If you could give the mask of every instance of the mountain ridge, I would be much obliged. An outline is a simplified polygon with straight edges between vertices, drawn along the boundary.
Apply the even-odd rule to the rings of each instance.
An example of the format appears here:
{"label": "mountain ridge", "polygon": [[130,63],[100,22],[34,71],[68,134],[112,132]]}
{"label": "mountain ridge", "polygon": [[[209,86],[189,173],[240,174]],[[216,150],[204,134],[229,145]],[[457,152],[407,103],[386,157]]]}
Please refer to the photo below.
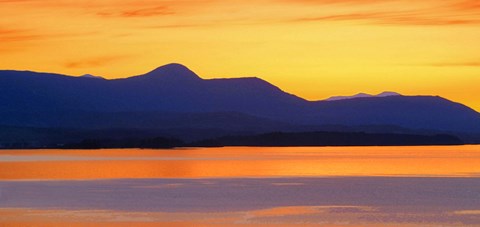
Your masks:
{"label": "mountain ridge", "polygon": [[365,93],[359,93],[355,95],[351,96],[333,96],[327,99],[323,100],[324,101],[336,101],[349,99],[362,98],[377,98],[395,96],[403,96],[402,94],[395,92],[387,91],[385,91],[376,95],[373,95]]}
{"label": "mountain ridge", "polygon": [[[175,63],[159,67],[145,74],[121,79],[105,80],[95,80],[50,73],[38,73],[30,71],[0,71],[0,124],[30,127],[44,127],[83,124],[81,118],[75,117],[77,113],[84,113],[87,118],[109,120],[109,127],[121,126],[125,122],[131,122],[135,115],[124,116],[120,113],[130,112],[140,114],[145,118],[136,120],[138,127],[148,121],[156,127],[162,127],[163,121],[155,122],[156,117],[147,113],[193,113],[197,114],[233,112],[258,117],[258,124],[264,119],[300,126],[340,125],[357,127],[363,125],[392,125],[415,130],[435,130],[445,132],[480,132],[480,114],[467,106],[436,96],[404,96],[397,93],[382,93],[374,97],[353,98],[331,101],[309,101],[284,91],[280,88],[258,77],[236,78],[203,79],[185,66]],[[95,128],[95,121],[84,126]],[[229,123],[225,123],[224,129],[228,129]],[[110,118],[97,118],[106,115]],[[135,127],[135,123],[128,126]]]}
{"label": "mountain ridge", "polygon": [[106,79],[100,76],[96,76],[91,74],[85,74],[79,77],[81,78],[85,78],[94,79],[99,79],[104,80]]}

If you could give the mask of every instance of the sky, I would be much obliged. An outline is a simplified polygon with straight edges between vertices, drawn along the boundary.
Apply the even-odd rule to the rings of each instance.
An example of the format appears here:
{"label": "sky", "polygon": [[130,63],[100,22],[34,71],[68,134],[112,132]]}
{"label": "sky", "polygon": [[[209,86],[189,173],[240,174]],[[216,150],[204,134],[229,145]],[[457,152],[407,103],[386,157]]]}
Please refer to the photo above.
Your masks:
{"label": "sky", "polygon": [[408,95],[438,95],[467,105],[479,111],[480,105],[480,1],[473,0],[249,0],[8,0],[0,0],[0,69],[27,70],[75,75],[92,74],[110,78],[122,78],[146,73],[162,65],[174,62],[184,64],[204,78],[222,78],[254,76],[267,80],[286,91],[310,100],[318,100],[337,95],[351,95],[362,92],[375,94],[384,91],[393,91]]}

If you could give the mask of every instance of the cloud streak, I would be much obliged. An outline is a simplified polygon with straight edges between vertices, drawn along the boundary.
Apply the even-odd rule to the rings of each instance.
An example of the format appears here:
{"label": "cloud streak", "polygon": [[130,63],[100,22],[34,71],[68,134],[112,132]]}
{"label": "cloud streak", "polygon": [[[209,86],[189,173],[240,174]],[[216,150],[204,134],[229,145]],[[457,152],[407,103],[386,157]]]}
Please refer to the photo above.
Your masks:
{"label": "cloud streak", "polygon": [[462,10],[471,11],[480,10],[480,1],[476,0],[463,0],[465,1],[460,1],[452,4],[452,7],[457,9],[458,10]]}
{"label": "cloud streak", "polygon": [[431,64],[428,66],[441,67],[480,67],[480,61],[472,61],[468,62],[449,62],[437,63]]}
{"label": "cloud streak", "polygon": [[31,30],[14,29],[4,28],[0,27],[0,43],[5,43],[20,42],[36,40],[43,38],[43,36],[35,33]]}
{"label": "cloud streak", "polygon": [[[359,21],[372,24],[383,25],[403,25],[426,26],[444,26],[467,25],[476,25],[480,24],[480,14],[474,14],[480,10],[480,2],[471,0],[467,1],[457,1],[453,0],[441,1],[426,1],[422,3],[403,0],[387,0],[383,1],[373,0],[361,0],[357,1],[349,0],[302,0],[298,1],[288,0],[280,0],[280,2],[286,2],[290,4],[315,6],[319,8],[329,5],[336,5],[334,12],[326,13],[320,13],[317,15],[309,15],[291,19],[290,22],[311,22],[334,21]],[[378,7],[381,3],[385,6]],[[394,9],[387,11],[384,9]],[[335,13],[335,11],[342,13]]]}
{"label": "cloud streak", "polygon": [[421,13],[407,12],[375,12],[373,13],[361,13],[341,14],[337,14],[314,17],[303,17],[290,20],[290,22],[311,22],[334,21],[363,21],[367,23],[382,25],[404,25],[427,26],[441,26],[464,25],[473,25],[480,24],[480,18],[455,18],[445,17],[427,16]]}
{"label": "cloud streak", "polygon": [[398,0],[277,0],[274,2],[279,2],[295,4],[299,4],[318,5],[336,4],[351,5],[362,5],[366,4],[383,3],[387,2],[400,1]]}
{"label": "cloud streak", "polygon": [[144,17],[148,17],[161,16],[172,15],[176,13],[169,7],[165,5],[159,5],[161,6],[156,6],[152,7],[136,9],[122,10],[119,11],[121,12],[98,12],[97,15],[104,17],[120,17],[127,18]]}
{"label": "cloud streak", "polygon": [[72,69],[83,68],[96,68],[106,66],[122,60],[128,57],[124,55],[112,55],[110,56],[103,56],[86,59],[77,60],[68,62],[64,64],[64,67]]}
{"label": "cloud streak", "polygon": [[25,3],[38,2],[38,0],[0,0],[0,4],[5,3]]}

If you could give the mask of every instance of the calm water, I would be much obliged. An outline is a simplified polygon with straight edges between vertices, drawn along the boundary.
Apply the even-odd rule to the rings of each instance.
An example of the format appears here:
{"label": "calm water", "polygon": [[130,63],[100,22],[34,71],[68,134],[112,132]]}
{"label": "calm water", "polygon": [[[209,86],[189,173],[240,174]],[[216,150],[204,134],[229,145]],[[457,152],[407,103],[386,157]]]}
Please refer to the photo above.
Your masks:
{"label": "calm water", "polygon": [[159,150],[128,149],[124,150],[30,150],[0,151],[0,226],[30,226],[37,224],[43,226],[82,225],[115,226],[121,223],[150,226],[161,224],[173,226],[210,225],[229,226],[233,224],[272,225],[373,226],[480,226],[480,146],[432,146],[428,147],[320,147],[258,148],[254,147]]}

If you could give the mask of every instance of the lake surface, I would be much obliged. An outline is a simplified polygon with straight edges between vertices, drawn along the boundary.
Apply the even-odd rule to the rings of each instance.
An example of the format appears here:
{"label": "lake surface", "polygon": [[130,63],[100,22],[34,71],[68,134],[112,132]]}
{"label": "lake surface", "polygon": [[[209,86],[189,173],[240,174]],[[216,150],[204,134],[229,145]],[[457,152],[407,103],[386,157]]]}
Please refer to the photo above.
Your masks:
{"label": "lake surface", "polygon": [[199,148],[166,150],[119,149],[105,150],[0,150],[0,226],[84,226],[111,226],[125,225],[156,226],[160,224],[172,226],[230,226],[234,224],[260,225],[339,226],[480,226],[480,146],[429,146],[425,147],[289,147],[285,148],[267,147],[263,148],[255,147]]}

